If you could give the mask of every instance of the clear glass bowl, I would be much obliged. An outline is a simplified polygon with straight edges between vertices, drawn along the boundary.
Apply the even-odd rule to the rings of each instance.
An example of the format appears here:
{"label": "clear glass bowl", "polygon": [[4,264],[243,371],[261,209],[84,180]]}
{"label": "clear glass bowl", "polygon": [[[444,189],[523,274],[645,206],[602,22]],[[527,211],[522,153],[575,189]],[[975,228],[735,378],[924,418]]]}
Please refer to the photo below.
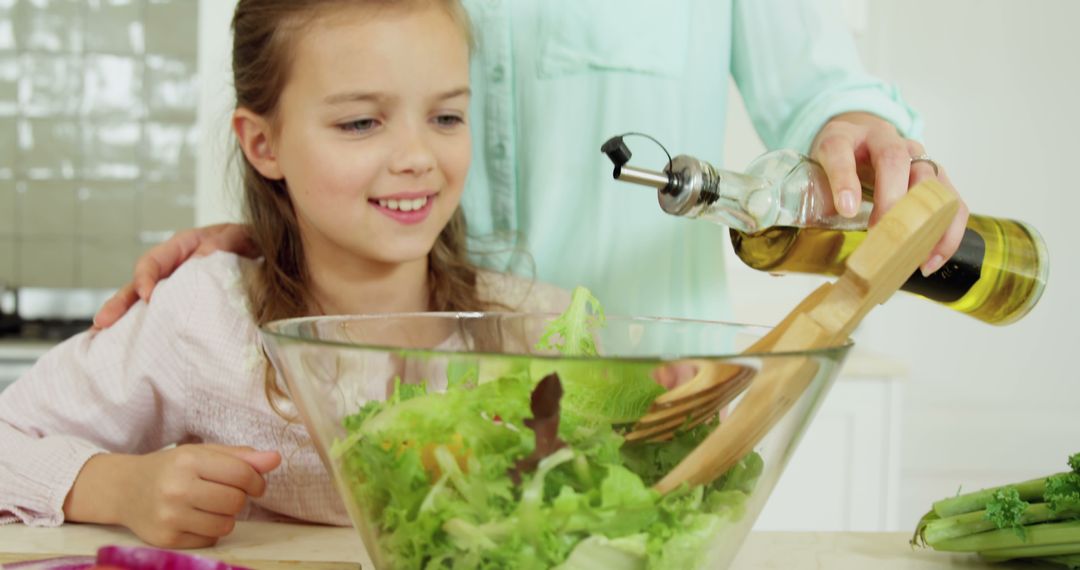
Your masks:
{"label": "clear glass bowl", "polygon": [[[269,323],[262,332],[269,356],[339,489],[351,517],[376,568],[549,568],[726,568],[733,559],[834,378],[851,344],[799,353],[744,354],[740,353],[769,329],[716,322],[611,316],[594,334],[599,357],[566,357],[534,347],[555,315],[500,313],[421,314],[302,318]],[[663,389],[654,379],[692,376],[696,361],[706,360],[758,370],[768,361],[811,357],[819,367],[807,390],[745,459],[714,484],[681,489],[663,498],[649,488],[721,420],[725,413],[664,443],[623,443],[622,436]],[[554,371],[563,393],[535,389],[539,382]]]}

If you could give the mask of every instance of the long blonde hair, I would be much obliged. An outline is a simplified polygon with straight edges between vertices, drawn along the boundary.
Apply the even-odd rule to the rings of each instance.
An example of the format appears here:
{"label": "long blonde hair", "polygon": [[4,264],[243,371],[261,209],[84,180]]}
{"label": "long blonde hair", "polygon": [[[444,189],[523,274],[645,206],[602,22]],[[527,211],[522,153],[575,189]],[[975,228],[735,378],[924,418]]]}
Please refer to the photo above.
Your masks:
{"label": "long blonde hair", "polygon": [[[239,0],[233,19],[233,75],[238,108],[245,108],[270,120],[274,117],[292,65],[293,44],[300,33],[315,20],[337,8],[364,6],[380,9],[412,9],[432,5],[440,6],[460,25],[471,45],[472,37],[467,15],[459,0]],[[295,211],[284,180],[271,180],[261,175],[239,151],[242,160],[245,213],[254,243],[263,254],[263,262],[248,280],[247,290],[254,319],[261,326],[273,320],[313,314],[317,305],[310,293],[310,277]],[[467,229],[464,213],[459,207],[439,235],[428,257],[429,309],[437,311],[474,311],[490,308],[481,299],[477,288],[478,269],[469,259],[466,243]],[[266,391],[272,405],[286,397],[267,362]]]}

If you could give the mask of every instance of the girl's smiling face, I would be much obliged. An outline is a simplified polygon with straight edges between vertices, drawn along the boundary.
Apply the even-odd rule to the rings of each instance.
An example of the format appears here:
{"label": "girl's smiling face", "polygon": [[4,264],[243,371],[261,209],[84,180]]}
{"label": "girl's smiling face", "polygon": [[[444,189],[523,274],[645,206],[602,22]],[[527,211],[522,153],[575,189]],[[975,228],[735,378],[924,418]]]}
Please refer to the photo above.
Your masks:
{"label": "girl's smiling face", "polygon": [[267,178],[286,180],[309,261],[357,262],[374,267],[426,262],[426,257],[459,203],[471,155],[467,110],[469,102],[469,48],[464,29],[441,8],[430,4],[417,9],[356,8],[319,18],[304,27],[294,40],[289,77],[274,117],[268,122],[241,109],[234,120],[242,141],[245,137],[240,121],[264,121],[265,143],[244,146],[253,165]]}

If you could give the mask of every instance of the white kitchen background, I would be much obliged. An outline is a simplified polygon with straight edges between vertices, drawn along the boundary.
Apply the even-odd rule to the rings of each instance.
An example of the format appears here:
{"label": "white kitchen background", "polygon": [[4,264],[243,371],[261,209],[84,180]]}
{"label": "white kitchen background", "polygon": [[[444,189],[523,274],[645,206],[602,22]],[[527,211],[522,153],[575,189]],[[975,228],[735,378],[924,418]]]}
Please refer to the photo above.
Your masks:
{"label": "white kitchen background", "polygon": [[[1080,258],[1075,231],[1080,204],[1075,166],[1080,157],[1080,37],[1074,30],[1080,14],[1077,0],[822,0],[850,23],[867,68],[899,87],[926,120],[925,142],[975,212],[1024,220],[1040,230],[1051,249],[1051,279],[1040,304],[1024,321],[1005,327],[990,326],[904,294],[874,312],[855,335],[860,351],[834,389],[761,520],[763,528],[890,530],[910,529],[932,500],[969,488],[1020,480],[1061,469],[1066,455],[1080,450],[1080,377],[1072,360],[1078,341]],[[238,218],[237,195],[224,166],[231,153],[225,119],[231,107],[228,24],[235,0],[0,0],[0,283],[14,276],[28,284],[59,286],[110,286],[129,275],[133,255],[177,228]],[[749,270],[727,255],[737,321],[774,323],[820,281],[809,277],[772,277]],[[763,150],[736,95],[731,110],[724,163],[737,170]]]}
{"label": "white kitchen background", "polygon": [[0,0],[0,284],[25,287],[70,288],[113,288],[127,280],[134,260],[145,248],[194,223],[195,123],[198,102],[197,61],[198,0]]}

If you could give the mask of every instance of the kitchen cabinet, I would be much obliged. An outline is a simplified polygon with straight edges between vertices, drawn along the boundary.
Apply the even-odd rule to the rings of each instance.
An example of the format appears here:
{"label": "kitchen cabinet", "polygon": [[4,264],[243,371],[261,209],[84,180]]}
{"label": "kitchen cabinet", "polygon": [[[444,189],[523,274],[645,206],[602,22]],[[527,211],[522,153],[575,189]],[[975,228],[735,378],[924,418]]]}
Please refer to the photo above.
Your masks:
{"label": "kitchen cabinet", "polygon": [[898,517],[901,382],[906,373],[905,367],[894,361],[854,349],[839,376],[797,448],[755,525],[755,530],[782,531],[896,531],[910,527]]}

